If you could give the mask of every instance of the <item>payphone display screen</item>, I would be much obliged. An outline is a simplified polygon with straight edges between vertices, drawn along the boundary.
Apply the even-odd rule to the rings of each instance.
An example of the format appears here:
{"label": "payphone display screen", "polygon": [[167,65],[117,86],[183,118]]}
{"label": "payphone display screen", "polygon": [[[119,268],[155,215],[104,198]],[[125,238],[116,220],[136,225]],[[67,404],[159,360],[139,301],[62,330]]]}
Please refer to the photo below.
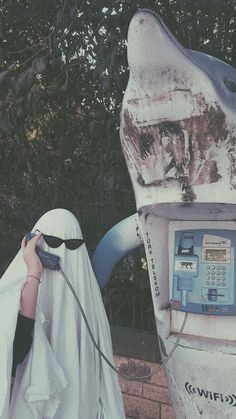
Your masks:
{"label": "payphone display screen", "polygon": [[227,258],[227,256],[226,249],[206,249],[205,253],[205,257],[206,261],[211,262],[222,262],[222,263],[226,262]]}

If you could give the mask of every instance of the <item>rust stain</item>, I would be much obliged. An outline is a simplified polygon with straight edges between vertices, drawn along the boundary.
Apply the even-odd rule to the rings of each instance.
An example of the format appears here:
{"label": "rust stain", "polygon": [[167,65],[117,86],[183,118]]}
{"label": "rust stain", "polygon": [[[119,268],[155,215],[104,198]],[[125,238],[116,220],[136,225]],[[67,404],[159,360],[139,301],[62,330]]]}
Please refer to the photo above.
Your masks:
{"label": "rust stain", "polygon": [[124,122],[123,133],[124,137],[123,139],[121,138],[124,153],[126,160],[128,166],[139,152],[137,143],[137,139],[139,134],[138,128],[133,124],[132,118],[127,110],[124,113]]}
{"label": "rust stain", "polygon": [[218,181],[222,176],[218,173],[217,162],[214,160],[205,160],[201,165],[199,168],[198,176],[195,180],[194,184],[197,185],[208,183],[214,183]]}
{"label": "rust stain", "polygon": [[215,109],[211,107],[207,110],[201,116],[193,117],[181,122],[180,123],[183,129],[188,133],[190,158],[188,166],[190,185],[208,184],[217,182],[222,177],[219,171],[217,163],[217,155],[221,142],[225,143],[228,133],[225,124],[225,115],[219,107]]}
{"label": "rust stain", "polygon": [[233,189],[236,189],[236,138],[233,134],[231,137],[230,135],[229,147],[228,151],[229,155],[230,167],[230,182]]}
{"label": "rust stain", "polygon": [[[236,137],[230,138],[225,122],[225,115],[220,107],[207,107],[205,103],[205,109],[201,115],[197,116],[193,116],[181,121],[168,121],[143,127],[138,127],[134,122],[131,114],[126,110],[124,114],[123,141],[122,139],[124,152],[128,165],[130,164],[135,168],[137,175],[136,179],[139,184],[145,187],[153,186],[168,187],[168,182],[174,180],[179,184],[182,191],[182,199],[186,202],[191,202],[196,198],[192,189],[194,185],[199,185],[216,183],[222,176],[219,170],[218,163],[220,148],[223,144],[228,147],[228,155],[231,165],[231,186],[236,189],[236,153],[235,149],[236,141]],[[199,95],[200,106],[204,109],[203,102],[203,97]]]}
{"label": "rust stain", "polygon": [[[164,93],[158,95],[156,94],[151,95],[153,96],[146,95],[143,97],[139,97],[128,99],[127,102],[129,105],[133,105],[140,106],[143,102],[156,103],[156,102],[160,103],[164,102],[165,103],[171,101],[175,93],[179,92],[183,93],[186,97],[192,94],[190,89],[186,89],[186,88],[181,89],[177,88],[179,89],[173,89]],[[197,104],[200,106],[205,105],[204,99],[203,101],[202,98],[202,94],[198,94],[194,96]],[[168,71],[163,71],[161,74],[162,77],[164,73],[168,73]],[[175,85],[179,85],[179,80],[177,80]]]}

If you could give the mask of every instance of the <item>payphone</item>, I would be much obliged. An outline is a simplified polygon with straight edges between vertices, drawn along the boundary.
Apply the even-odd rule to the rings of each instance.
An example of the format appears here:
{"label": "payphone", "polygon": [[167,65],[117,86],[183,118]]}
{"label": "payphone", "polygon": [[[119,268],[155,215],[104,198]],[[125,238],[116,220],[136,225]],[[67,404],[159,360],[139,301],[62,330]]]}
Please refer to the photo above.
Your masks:
{"label": "payphone", "polygon": [[199,230],[193,229],[190,231],[176,231],[175,236],[175,250],[173,272],[173,282],[172,309],[201,314],[228,315],[236,315],[236,302],[234,278],[235,272],[235,266],[234,252],[236,237],[235,232],[224,230]]}

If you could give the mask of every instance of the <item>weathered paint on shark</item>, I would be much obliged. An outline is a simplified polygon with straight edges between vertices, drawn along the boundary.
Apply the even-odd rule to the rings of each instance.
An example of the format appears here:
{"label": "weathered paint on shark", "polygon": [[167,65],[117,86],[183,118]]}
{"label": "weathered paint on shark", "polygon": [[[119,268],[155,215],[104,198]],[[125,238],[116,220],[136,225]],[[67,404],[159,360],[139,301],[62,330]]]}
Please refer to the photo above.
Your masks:
{"label": "weathered paint on shark", "polygon": [[236,153],[235,149],[236,137],[236,70],[219,60],[202,53],[183,48],[160,19],[148,10],[137,13],[131,21],[128,37],[128,56],[130,75],[123,101],[120,131],[123,150],[133,184],[138,208],[158,202],[236,202]]}

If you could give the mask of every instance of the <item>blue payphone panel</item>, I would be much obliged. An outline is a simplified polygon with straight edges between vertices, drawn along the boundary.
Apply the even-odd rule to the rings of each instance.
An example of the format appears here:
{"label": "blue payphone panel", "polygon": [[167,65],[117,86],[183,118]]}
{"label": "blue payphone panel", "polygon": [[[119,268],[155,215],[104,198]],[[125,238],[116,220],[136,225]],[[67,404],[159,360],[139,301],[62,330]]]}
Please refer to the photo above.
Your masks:
{"label": "blue payphone panel", "polygon": [[175,231],[175,252],[174,256],[173,277],[172,309],[189,312],[196,313],[216,315],[236,315],[236,304],[235,283],[234,279],[235,271],[235,260],[236,232],[228,230],[220,230],[210,229],[208,230],[189,230]]}

